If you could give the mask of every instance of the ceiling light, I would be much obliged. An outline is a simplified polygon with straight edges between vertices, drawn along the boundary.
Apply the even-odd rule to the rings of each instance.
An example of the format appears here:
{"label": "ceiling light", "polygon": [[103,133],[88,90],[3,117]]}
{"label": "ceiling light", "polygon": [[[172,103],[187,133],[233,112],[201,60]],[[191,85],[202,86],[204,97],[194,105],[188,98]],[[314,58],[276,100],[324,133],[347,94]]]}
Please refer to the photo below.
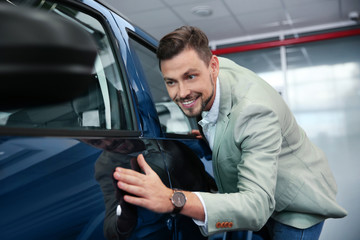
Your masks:
{"label": "ceiling light", "polygon": [[350,20],[354,21],[358,22],[356,21],[359,21],[360,17],[359,16],[359,12],[355,11],[350,11],[352,12],[349,12],[348,16]]}
{"label": "ceiling light", "polygon": [[209,6],[196,6],[191,9],[191,11],[194,15],[202,17],[206,17],[212,15],[213,11],[212,10]]}

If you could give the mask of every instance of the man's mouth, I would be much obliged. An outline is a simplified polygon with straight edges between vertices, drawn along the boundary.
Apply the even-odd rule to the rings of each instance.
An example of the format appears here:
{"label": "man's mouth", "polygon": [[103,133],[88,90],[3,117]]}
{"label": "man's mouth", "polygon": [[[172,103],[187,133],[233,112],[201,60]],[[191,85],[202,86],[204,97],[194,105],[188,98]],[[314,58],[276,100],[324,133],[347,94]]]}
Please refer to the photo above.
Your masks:
{"label": "man's mouth", "polygon": [[185,108],[190,108],[194,106],[197,100],[197,98],[193,99],[184,101],[181,101],[181,105]]}

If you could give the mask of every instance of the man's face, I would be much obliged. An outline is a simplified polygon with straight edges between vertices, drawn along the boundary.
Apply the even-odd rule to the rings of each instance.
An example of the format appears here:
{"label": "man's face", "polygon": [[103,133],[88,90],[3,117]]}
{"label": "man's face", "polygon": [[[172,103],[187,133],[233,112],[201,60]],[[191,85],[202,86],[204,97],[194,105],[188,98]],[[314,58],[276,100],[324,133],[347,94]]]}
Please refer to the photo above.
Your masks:
{"label": "man's face", "polygon": [[219,70],[218,60],[216,56],[212,56],[209,66],[204,62],[193,49],[186,49],[169,60],[161,61],[161,69],[169,95],[172,99],[188,117],[195,117],[201,115],[202,111],[209,111],[215,99],[216,81]]}

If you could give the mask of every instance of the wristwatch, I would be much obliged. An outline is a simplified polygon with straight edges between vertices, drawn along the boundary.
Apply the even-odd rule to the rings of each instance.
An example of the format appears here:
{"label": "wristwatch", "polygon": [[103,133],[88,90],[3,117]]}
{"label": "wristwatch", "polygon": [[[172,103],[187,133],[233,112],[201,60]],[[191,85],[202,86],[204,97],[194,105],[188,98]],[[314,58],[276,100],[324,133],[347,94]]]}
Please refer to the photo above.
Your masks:
{"label": "wristwatch", "polygon": [[185,204],[187,199],[184,193],[180,191],[176,190],[178,189],[173,189],[174,191],[172,197],[170,199],[173,205],[174,205],[174,209],[172,213],[175,214],[179,213],[181,211]]}

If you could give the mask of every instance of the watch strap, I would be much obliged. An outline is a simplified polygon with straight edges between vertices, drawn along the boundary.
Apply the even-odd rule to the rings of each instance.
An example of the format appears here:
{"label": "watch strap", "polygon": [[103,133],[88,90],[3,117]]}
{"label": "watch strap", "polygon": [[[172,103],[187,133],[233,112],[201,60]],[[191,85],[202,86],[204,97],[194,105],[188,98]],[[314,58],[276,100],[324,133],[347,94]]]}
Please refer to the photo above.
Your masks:
{"label": "watch strap", "polygon": [[172,214],[177,214],[181,211],[183,207],[178,207],[174,206],[174,210],[173,208]]}

